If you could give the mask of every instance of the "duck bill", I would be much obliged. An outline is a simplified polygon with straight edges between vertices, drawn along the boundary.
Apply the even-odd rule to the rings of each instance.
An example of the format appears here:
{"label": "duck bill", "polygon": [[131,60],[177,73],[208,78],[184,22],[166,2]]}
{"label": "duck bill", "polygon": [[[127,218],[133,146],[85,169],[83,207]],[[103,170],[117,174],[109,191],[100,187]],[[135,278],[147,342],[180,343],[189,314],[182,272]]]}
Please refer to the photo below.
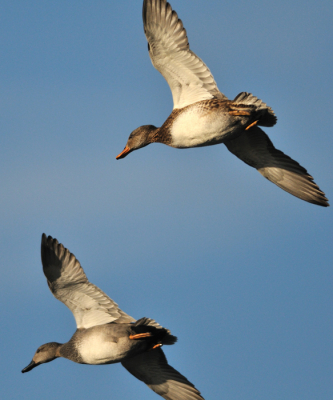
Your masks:
{"label": "duck bill", "polygon": [[21,371],[23,373],[28,372],[39,365],[40,364],[36,363],[32,360],[30,364]]}
{"label": "duck bill", "polygon": [[120,159],[125,157],[129,154],[130,150],[131,149],[127,146],[126,145],[124,149],[118,156],[117,154],[116,159]]}

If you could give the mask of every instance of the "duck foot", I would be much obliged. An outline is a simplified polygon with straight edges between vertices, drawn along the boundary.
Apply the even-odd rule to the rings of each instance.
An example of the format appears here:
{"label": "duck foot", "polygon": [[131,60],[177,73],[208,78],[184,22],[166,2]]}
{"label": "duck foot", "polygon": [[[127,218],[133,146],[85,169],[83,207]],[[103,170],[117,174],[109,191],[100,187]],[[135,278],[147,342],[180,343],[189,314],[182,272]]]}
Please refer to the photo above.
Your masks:
{"label": "duck foot", "polygon": [[258,120],[255,121],[245,128],[245,130],[249,130],[251,127],[255,126],[258,122]]}
{"label": "duck foot", "polygon": [[150,349],[148,351],[154,350],[156,348],[162,347],[162,345],[163,344],[159,343],[155,345]]}
{"label": "duck foot", "polygon": [[154,336],[151,334],[153,333],[148,332],[146,333],[137,334],[133,335],[129,335],[129,339],[136,340],[136,339],[140,339]]}

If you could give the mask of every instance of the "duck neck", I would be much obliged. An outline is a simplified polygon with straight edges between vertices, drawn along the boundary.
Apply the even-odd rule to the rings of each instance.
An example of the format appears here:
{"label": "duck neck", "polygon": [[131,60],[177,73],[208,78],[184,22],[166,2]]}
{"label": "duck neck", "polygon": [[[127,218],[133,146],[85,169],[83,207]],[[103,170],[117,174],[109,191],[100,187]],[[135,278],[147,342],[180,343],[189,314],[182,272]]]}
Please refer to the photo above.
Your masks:
{"label": "duck neck", "polygon": [[158,133],[160,129],[152,125],[150,125],[146,128],[147,130],[147,138],[146,140],[148,144],[151,143],[156,142],[158,137]]}
{"label": "duck neck", "polygon": [[149,139],[150,143],[154,143],[154,142],[158,143],[162,143],[168,145],[170,145],[171,141],[171,136],[169,126],[164,126],[163,124],[163,126],[159,128],[155,128],[154,130],[149,133]]}
{"label": "duck neck", "polygon": [[80,341],[80,336],[77,331],[76,331],[72,338],[66,343],[59,346],[57,350],[56,354],[58,357],[62,357],[78,363],[82,363],[82,360],[77,346]]}
{"label": "duck neck", "polygon": [[64,345],[65,344],[60,344],[60,342],[57,348],[56,347],[55,356],[56,358],[61,357],[63,357],[62,353],[61,355],[61,350]]}
{"label": "duck neck", "polygon": [[159,128],[155,128],[154,132],[152,134],[152,142],[157,142],[172,146],[172,133],[171,135],[172,126],[174,122],[177,118],[183,111],[185,109],[174,109],[169,116],[162,126]]}

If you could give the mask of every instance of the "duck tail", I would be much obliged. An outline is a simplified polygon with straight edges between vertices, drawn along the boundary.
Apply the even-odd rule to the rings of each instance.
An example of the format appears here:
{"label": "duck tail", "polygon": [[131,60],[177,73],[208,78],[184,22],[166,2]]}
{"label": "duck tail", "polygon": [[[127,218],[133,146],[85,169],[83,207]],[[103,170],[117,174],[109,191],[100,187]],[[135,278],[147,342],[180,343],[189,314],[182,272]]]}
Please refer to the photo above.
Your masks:
{"label": "duck tail", "polygon": [[172,345],[177,342],[177,337],[171,334],[170,330],[167,329],[158,324],[155,320],[144,317],[138,320],[132,325],[132,329],[138,334],[147,332],[151,333],[155,340],[159,343],[166,345]]}
{"label": "duck tail", "polygon": [[234,102],[243,105],[247,105],[255,107],[258,114],[258,125],[267,127],[271,127],[275,125],[277,121],[277,117],[276,117],[274,112],[271,107],[255,96],[250,93],[245,92],[241,92],[235,97]]}

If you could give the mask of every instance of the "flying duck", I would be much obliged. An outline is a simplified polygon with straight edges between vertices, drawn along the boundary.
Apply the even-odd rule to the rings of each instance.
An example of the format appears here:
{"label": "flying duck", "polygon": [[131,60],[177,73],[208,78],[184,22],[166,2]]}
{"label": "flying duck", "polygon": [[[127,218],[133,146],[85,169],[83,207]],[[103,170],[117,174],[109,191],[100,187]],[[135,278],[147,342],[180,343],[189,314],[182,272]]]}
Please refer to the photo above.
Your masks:
{"label": "flying duck", "polygon": [[322,206],[329,206],[328,200],[304,167],[276,148],[260,126],[271,127],[276,123],[277,119],[271,107],[250,93],[242,92],[236,96],[234,100],[230,100],[220,92],[208,67],[195,53],[190,50],[186,31],[181,20],[166,0],[143,0],[143,20],[144,30],[148,43],[149,54],[153,65],[165,78],[171,89],[174,106],[171,114],[160,128],[150,125],[141,126],[131,133],[124,149],[116,158],[120,159],[125,157],[131,152],[154,142],[162,143],[178,149],[207,146],[224,143],[230,152],[252,167],[257,169],[263,176],[284,190],[305,201]]}
{"label": "flying duck", "polygon": [[55,239],[50,236],[43,234],[41,244],[41,256],[44,273],[49,287],[53,295],[67,306],[72,312],[76,321],[77,329],[71,339],[65,344],[54,342],[44,344],[38,348],[29,365],[23,369],[22,373],[28,372],[41,364],[49,362],[59,357],[63,357],[78,363],[94,365],[120,363],[134,376],[145,383],[155,392],[165,399],[170,400],[204,400],[198,390],[182,375],[172,367],[168,363],[161,346],[174,344],[178,339],[167,329],[162,327],[154,320],[147,318],[136,320],[121,310],[117,304],[96,286],[89,282],[79,262],[73,254]]}

